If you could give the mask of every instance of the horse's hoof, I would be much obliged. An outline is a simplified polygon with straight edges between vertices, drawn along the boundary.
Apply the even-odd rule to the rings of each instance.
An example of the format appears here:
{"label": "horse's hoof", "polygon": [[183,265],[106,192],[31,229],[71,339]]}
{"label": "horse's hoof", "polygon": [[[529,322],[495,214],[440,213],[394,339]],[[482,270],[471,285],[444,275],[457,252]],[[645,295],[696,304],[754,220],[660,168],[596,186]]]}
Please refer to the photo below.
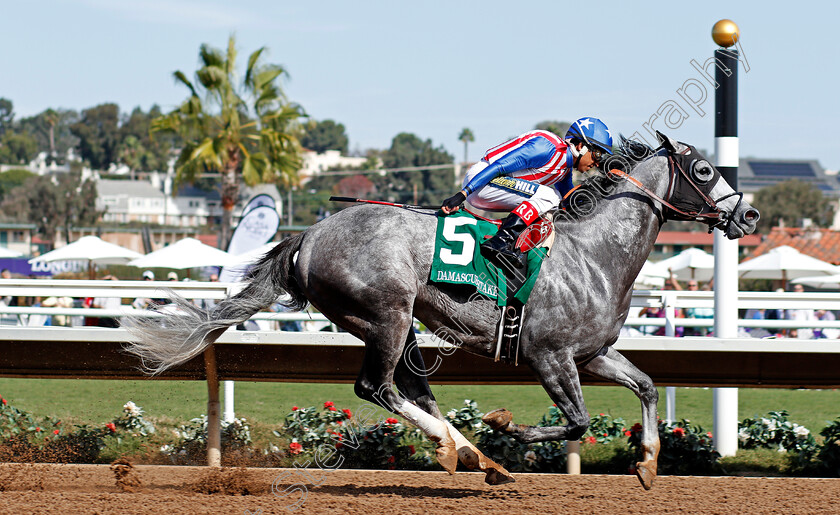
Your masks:
{"label": "horse's hoof", "polygon": [[503,408],[500,408],[487,413],[482,418],[483,422],[496,431],[502,431],[507,428],[508,424],[512,421],[513,416],[511,412]]}
{"label": "horse's hoof", "polygon": [[503,469],[500,470],[493,468],[486,470],[485,482],[490,485],[501,485],[515,482],[515,479],[510,473]]}
{"label": "horse's hoof", "polygon": [[641,484],[645,490],[650,490],[652,486],[653,481],[656,476],[656,470],[649,467],[649,465],[644,462],[636,462],[635,472]]}
{"label": "horse's hoof", "polygon": [[442,445],[436,448],[436,455],[439,463],[450,475],[454,474],[456,470],[458,462],[458,454],[454,442],[449,445]]}

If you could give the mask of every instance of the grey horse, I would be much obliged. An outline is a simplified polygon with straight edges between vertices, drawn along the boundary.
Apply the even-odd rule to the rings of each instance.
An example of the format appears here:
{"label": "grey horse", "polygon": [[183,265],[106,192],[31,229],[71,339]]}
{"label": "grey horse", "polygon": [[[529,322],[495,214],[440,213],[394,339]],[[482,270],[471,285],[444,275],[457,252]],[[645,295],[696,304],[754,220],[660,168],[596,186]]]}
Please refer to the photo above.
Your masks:
{"label": "grey horse", "polygon": [[[336,324],[365,342],[365,358],[355,386],[356,395],[398,414],[425,432],[437,445],[437,457],[443,468],[453,474],[459,460],[468,467],[486,472],[485,481],[493,485],[514,481],[509,472],[483,454],[442,417],[425,375],[417,371],[424,366],[412,330],[413,317],[468,352],[493,358],[500,313],[495,302],[460,287],[429,282],[437,217],[433,212],[364,205],[347,208],[279,244],[252,267],[244,289],[207,312],[175,297],[184,313],[160,319],[137,319],[127,324],[134,338],[128,350],[140,356],[149,370],[156,373],[189,360],[214,342],[229,326],[240,323],[286,294],[289,306],[300,310],[309,302]],[[501,409],[486,414],[484,422],[524,443],[581,438],[590,421],[581,390],[578,370],[625,385],[641,399],[643,459],[635,467],[642,485],[649,490],[656,475],[659,444],[657,421],[658,394],[652,380],[613,348],[630,306],[633,285],[666,218],[697,219],[722,229],[730,239],[753,233],[759,215],[693,147],[665,138],[663,147],[655,153],[647,149],[638,156],[640,144],[624,140],[625,175],[610,174],[584,191],[589,201],[571,217],[555,216],[556,240],[530,296],[521,336],[519,360],[529,366],[568,421],[565,426],[537,427],[515,424],[509,411]]]}

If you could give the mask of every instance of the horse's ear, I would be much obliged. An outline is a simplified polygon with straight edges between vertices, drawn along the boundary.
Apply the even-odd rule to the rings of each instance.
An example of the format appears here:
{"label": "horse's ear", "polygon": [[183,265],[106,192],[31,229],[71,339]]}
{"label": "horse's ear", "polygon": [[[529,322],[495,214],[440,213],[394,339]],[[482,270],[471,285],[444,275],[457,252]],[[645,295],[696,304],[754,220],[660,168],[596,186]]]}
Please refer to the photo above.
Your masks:
{"label": "horse's ear", "polygon": [[677,152],[677,147],[678,143],[674,140],[665,135],[659,131],[656,131],[656,135],[661,142],[661,146],[673,152]]}

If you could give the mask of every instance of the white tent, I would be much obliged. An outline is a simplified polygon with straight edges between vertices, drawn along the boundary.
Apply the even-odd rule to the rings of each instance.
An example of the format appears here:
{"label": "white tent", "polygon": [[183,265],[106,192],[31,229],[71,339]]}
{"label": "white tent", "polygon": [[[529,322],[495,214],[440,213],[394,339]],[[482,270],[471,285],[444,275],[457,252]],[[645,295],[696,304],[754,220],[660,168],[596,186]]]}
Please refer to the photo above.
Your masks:
{"label": "white tent", "polygon": [[12,258],[21,257],[23,254],[19,252],[8,249],[4,247],[0,247],[0,258]]}
{"label": "white tent", "polygon": [[840,274],[836,275],[822,276],[810,276],[797,278],[790,281],[792,283],[805,285],[817,288],[840,288]]}
{"label": "white tent", "polygon": [[700,249],[694,248],[689,248],[679,254],[667,259],[661,261],[655,264],[656,269],[667,276],[669,269],[674,272],[677,279],[685,281],[692,279],[700,281],[710,281],[714,276],[714,256]]}
{"label": "white tent", "polygon": [[660,288],[664,286],[665,281],[669,276],[669,272],[660,270],[655,264],[648,260],[646,260],[640,272],[635,281],[634,286],[639,287],[647,287]]}
{"label": "white tent", "polygon": [[130,261],[127,265],[144,268],[153,268],[158,267],[162,268],[185,269],[212,266],[229,266],[237,258],[226,252],[205,244],[194,238],[185,238],[172,244]]}
{"label": "white tent", "polygon": [[85,236],[69,244],[29,260],[29,264],[44,262],[67,261],[83,261],[88,263],[90,277],[94,278],[94,265],[124,264],[143,255],[142,254],[115,244],[107,242],[95,236]]}
{"label": "white tent", "polygon": [[789,246],[781,246],[772,249],[767,253],[740,264],[738,268],[739,276],[744,279],[769,279],[786,281],[802,277],[824,275],[835,275],[840,274],[840,267],[831,264],[801,253],[797,250]]}

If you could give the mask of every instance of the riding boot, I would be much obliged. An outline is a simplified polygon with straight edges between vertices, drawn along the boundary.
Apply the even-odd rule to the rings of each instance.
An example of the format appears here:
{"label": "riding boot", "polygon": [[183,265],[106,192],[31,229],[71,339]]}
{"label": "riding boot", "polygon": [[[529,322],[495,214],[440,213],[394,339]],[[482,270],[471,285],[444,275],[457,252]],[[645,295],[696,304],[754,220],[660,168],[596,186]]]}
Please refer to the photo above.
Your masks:
{"label": "riding boot", "polygon": [[527,266],[527,258],[525,254],[514,247],[519,236],[528,226],[526,222],[516,214],[511,213],[502,223],[497,233],[491,238],[480,245],[480,251],[482,255],[492,263],[503,269],[512,267],[523,269]]}

